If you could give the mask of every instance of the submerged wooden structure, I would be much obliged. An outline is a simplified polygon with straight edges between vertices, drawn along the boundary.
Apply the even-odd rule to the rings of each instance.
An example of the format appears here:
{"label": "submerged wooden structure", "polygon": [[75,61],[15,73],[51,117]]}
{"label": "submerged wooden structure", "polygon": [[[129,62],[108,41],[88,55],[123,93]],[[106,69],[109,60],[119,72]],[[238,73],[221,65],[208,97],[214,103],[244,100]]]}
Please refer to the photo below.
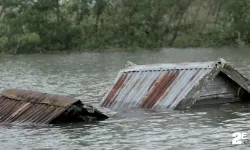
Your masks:
{"label": "submerged wooden structure", "polygon": [[71,98],[69,97],[44,93],[26,90],[9,89],[4,91],[0,95],[0,123],[8,124],[9,123],[25,123],[48,124],[64,123],[81,122],[86,122],[104,120],[108,118],[108,117],[96,109],[89,105],[85,104],[80,100]]}
{"label": "submerged wooden structure", "polygon": [[133,65],[119,72],[117,79],[114,85],[101,102],[101,106],[112,108],[129,108],[133,107],[138,108],[163,109],[170,108],[174,109],[181,108],[188,108],[199,105],[208,104],[213,104],[233,102],[244,100],[248,100],[250,97],[250,81],[227,63],[224,59],[220,59],[219,61],[209,62],[184,63],[176,64],[164,64],[142,65]]}

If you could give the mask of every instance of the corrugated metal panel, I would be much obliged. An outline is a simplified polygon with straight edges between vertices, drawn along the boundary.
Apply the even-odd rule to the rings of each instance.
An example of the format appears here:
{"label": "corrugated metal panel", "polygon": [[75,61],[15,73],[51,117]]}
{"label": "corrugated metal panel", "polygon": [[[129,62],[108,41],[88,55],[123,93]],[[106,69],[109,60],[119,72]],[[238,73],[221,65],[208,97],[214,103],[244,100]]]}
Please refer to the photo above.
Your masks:
{"label": "corrugated metal panel", "polygon": [[[109,118],[97,110],[88,105],[82,104],[81,100],[77,100],[69,97],[38,92],[25,90],[9,89],[11,90],[6,90],[1,93],[0,100],[0,123],[8,124],[9,123],[30,123],[45,124],[52,123],[53,121],[57,122],[66,123],[71,120],[74,121],[83,122],[92,118],[99,120],[103,120]],[[62,115],[63,117],[59,116]]]}
{"label": "corrugated metal panel", "polygon": [[59,115],[67,109],[67,107],[76,102],[79,101],[74,99],[62,96],[43,93],[25,90],[21,90],[11,89],[10,90],[6,90],[1,93],[0,100],[0,123],[13,123],[11,122],[20,123],[28,122],[31,123],[37,123],[46,124],[50,122]]}
{"label": "corrugated metal panel", "polygon": [[212,70],[214,62],[208,62],[204,63],[192,63],[170,64],[144,65],[137,66],[133,66],[127,69],[121,71],[116,83],[111,90],[106,96],[101,103],[101,106],[113,108],[128,108],[132,107],[147,108],[157,109],[170,108],[175,108],[186,96],[194,86],[198,84],[201,79]]}
{"label": "corrugated metal panel", "polygon": [[2,96],[18,100],[27,101],[27,102],[51,105],[56,106],[62,107],[66,107],[74,103],[79,100],[77,100],[69,97],[58,95],[56,95],[44,93],[33,91],[27,90],[11,89],[7,89],[9,90],[4,90],[1,94]]}

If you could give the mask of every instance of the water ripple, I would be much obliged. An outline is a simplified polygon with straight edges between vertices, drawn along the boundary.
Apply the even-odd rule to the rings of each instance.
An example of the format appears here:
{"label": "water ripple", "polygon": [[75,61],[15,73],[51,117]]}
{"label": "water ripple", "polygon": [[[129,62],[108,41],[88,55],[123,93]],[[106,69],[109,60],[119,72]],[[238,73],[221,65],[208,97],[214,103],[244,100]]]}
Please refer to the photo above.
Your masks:
{"label": "water ripple", "polygon": [[116,111],[105,108],[101,108],[97,105],[112,85],[119,69],[123,68],[125,64],[128,60],[138,64],[153,63],[159,63],[191,61],[205,61],[216,60],[221,57],[223,57],[237,67],[246,76],[250,76],[250,59],[249,51],[230,49],[219,50],[215,49],[188,49],[184,50],[172,49],[164,49],[158,52],[152,51],[126,52],[80,53],[67,54],[4,56],[0,56],[0,90],[8,88],[18,88],[36,90],[44,92],[68,95],[81,99],[85,102],[90,103],[99,108],[112,117],[105,121],[93,124],[74,124],[47,126],[29,125],[0,125],[0,149],[48,150],[56,149],[65,150],[104,150],[102,149],[133,150],[156,149],[163,150],[170,149],[174,150],[197,149],[201,150],[216,149],[248,149],[249,145],[231,146],[232,133],[237,131],[248,132],[250,125],[250,105],[225,105],[209,108],[196,109],[185,111],[175,111],[171,110],[161,111],[156,111],[139,109],[121,110]]}

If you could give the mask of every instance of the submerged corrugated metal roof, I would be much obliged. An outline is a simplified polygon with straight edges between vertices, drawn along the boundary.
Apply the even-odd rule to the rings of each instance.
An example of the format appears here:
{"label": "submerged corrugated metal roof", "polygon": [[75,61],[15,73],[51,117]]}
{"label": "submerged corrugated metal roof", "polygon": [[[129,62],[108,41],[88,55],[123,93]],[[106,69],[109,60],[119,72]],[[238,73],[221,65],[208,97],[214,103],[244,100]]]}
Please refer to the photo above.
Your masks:
{"label": "submerged corrugated metal roof", "polygon": [[12,89],[10,90],[6,90],[1,93],[0,100],[0,123],[10,123],[15,122],[22,123],[26,122],[35,123],[40,123],[45,124],[50,122],[51,121],[64,111],[70,105],[78,101],[74,99],[61,96],[31,91],[25,90],[20,90]]}
{"label": "submerged corrugated metal roof", "polygon": [[118,76],[116,83],[110,91],[105,97],[101,103],[101,106],[113,108],[120,108],[118,107],[127,108],[135,107],[144,108],[160,109],[167,108],[174,108],[184,99],[194,86],[198,84],[200,80],[212,70],[214,62],[208,62],[202,63],[191,63],[169,64],[143,65],[139,65],[133,66],[121,71]]}
{"label": "submerged corrugated metal roof", "polygon": [[79,100],[64,96],[49,94],[26,90],[9,89],[4,91],[0,94],[0,123],[4,123],[4,124],[16,122],[14,123],[28,123],[45,124],[52,123],[52,121],[61,123],[71,121],[69,120],[76,121],[86,121],[92,118],[96,117],[96,119],[107,119],[108,117],[103,114],[90,106],[81,103],[81,101]]}

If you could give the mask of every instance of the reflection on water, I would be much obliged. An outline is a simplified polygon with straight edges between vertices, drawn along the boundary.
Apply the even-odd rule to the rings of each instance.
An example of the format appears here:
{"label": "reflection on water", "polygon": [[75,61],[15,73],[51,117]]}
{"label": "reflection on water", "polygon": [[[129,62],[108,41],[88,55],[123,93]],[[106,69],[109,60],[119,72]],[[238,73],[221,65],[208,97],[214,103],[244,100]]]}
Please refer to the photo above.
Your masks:
{"label": "reflection on water", "polygon": [[[58,125],[54,126],[50,125],[0,125],[0,149],[26,149],[30,150],[39,149],[58,149],[62,150],[75,149],[125,149],[181,149],[248,149],[249,145],[231,146],[232,133],[238,131],[248,132],[250,128],[250,104],[224,104],[224,105],[180,111],[169,110],[163,111],[156,111],[139,109],[121,110],[114,111],[104,108],[99,108],[108,114],[111,118],[105,121],[93,124],[76,124]],[[201,61],[207,61],[216,60],[222,57],[226,60],[229,61],[245,75],[250,78],[250,50],[228,49],[165,49],[158,51],[115,52],[92,53],[88,52],[83,53],[63,54],[4,56],[0,56],[0,90],[7,88],[18,88],[36,90],[44,92],[70,95],[92,104],[97,107],[100,101],[112,85],[119,69],[123,68],[125,64],[128,60],[138,64],[178,62]]]}

